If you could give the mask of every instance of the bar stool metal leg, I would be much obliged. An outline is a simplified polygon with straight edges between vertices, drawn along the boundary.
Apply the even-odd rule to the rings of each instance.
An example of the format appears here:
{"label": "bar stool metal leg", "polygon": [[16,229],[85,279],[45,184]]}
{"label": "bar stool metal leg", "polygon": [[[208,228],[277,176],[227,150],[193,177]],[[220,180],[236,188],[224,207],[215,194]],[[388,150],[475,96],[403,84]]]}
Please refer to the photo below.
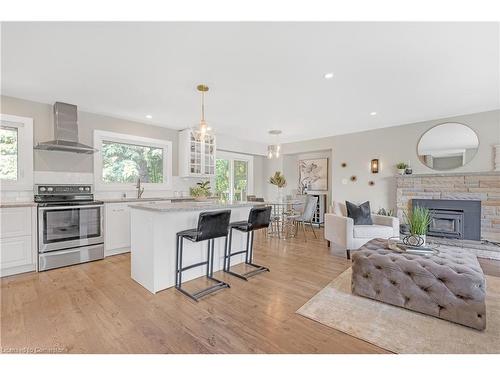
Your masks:
{"label": "bar stool metal leg", "polygon": [[[208,240],[207,247],[207,261],[194,264],[184,267],[182,267],[183,248],[183,242],[184,238],[178,235],[179,239],[177,248],[176,275],[176,289],[197,302],[202,297],[219,289],[231,287],[228,284],[213,277],[214,250],[215,244],[214,239]],[[206,264],[206,276],[211,280],[216,282],[216,284],[193,293],[191,293],[182,288],[182,272],[195,267],[201,266]]]}
{"label": "bar stool metal leg", "polygon": [[[229,240],[229,244],[228,249],[226,253],[227,262],[224,271],[230,274],[246,281],[251,277],[256,275],[262,272],[268,272],[270,271],[268,267],[258,265],[253,263],[253,253],[254,231],[248,231],[247,234],[246,245],[246,249],[232,253],[231,244],[231,238],[232,228],[230,228]],[[245,253],[245,264],[250,265],[256,269],[242,274],[240,274],[230,270],[230,260],[232,256],[238,255]]]}
{"label": "bar stool metal leg", "polygon": [[175,262],[176,266],[175,279],[175,286],[177,287],[179,284],[179,250],[180,244],[179,246],[180,237],[178,234],[176,237],[176,255]]}

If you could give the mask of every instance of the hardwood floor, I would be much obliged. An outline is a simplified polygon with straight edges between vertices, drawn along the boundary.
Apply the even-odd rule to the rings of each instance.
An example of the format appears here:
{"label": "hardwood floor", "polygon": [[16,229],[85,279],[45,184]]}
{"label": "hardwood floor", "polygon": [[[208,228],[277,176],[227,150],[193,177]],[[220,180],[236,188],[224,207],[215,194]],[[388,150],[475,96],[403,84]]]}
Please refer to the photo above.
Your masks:
{"label": "hardwood floor", "polygon": [[[256,236],[255,262],[270,266],[271,272],[261,274],[246,282],[219,272],[215,276],[230,283],[231,287],[196,303],[172,288],[153,295],[130,279],[130,258],[128,254],[109,257],[104,260],[40,273],[33,273],[3,278],[1,284],[1,345],[4,352],[29,351],[85,353],[385,353],[382,349],[298,315],[294,312],[332,280],[350,266],[350,262],[327,247],[325,240],[314,240],[309,232],[308,241],[268,239],[261,235]],[[499,276],[500,262],[481,261],[487,272]],[[198,280],[185,285],[199,284]]]}

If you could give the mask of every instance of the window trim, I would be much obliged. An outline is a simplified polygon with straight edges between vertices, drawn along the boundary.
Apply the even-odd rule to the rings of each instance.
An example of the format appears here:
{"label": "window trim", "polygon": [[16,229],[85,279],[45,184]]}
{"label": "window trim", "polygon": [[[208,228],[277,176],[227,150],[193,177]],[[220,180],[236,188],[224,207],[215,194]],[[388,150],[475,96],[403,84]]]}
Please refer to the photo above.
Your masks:
{"label": "window trim", "polygon": [[229,174],[230,178],[229,185],[230,190],[229,192],[231,201],[234,199],[234,161],[245,161],[248,163],[247,176],[248,174],[247,195],[253,195],[254,191],[254,174],[253,172],[254,168],[253,164],[254,158],[252,155],[236,153],[232,152],[216,150],[216,160],[219,159],[229,160],[230,163],[229,168]]}
{"label": "window trim", "polygon": [[134,190],[137,183],[106,183],[102,181],[102,142],[106,141],[144,146],[154,147],[163,149],[163,175],[164,183],[141,183],[148,190],[170,190],[172,187],[172,142],[170,141],[144,137],[127,134],[98,130],[94,130],[94,146],[98,151],[94,153],[94,185],[96,191],[110,191],[127,189]]}
{"label": "window trim", "polygon": [[12,123],[8,126],[17,128],[18,140],[18,158],[17,162],[18,178],[16,181],[0,179],[1,191],[27,191],[33,189],[33,119],[31,118],[5,114],[0,114],[0,120]]}

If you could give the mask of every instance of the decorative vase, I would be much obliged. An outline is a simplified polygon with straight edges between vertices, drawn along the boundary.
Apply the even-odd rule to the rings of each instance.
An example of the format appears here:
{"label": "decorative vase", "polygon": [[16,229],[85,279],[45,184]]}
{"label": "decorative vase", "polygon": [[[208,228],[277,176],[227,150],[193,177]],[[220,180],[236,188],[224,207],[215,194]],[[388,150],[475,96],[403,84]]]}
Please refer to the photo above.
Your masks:
{"label": "decorative vase", "polygon": [[401,175],[404,175],[406,171],[406,169],[398,169],[398,173]]}
{"label": "decorative vase", "polygon": [[284,189],[282,187],[278,187],[277,192],[277,198],[278,202],[283,202],[284,200]]}
{"label": "decorative vase", "polygon": [[193,198],[195,199],[193,200],[198,201],[206,201],[208,199],[207,196],[198,196]]}
{"label": "decorative vase", "polygon": [[426,244],[426,235],[411,234],[406,236],[403,239],[403,243],[408,246],[419,247],[424,247]]}

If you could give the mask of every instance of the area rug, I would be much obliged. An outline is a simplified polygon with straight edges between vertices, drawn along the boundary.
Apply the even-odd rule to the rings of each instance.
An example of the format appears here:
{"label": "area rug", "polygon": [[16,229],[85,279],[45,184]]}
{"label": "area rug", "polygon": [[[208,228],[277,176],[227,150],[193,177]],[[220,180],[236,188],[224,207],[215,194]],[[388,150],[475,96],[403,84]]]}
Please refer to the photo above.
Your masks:
{"label": "area rug", "polygon": [[352,294],[351,289],[351,268],[349,268],[300,308],[297,313],[308,318],[395,353],[500,353],[500,278],[486,275],[487,289],[486,299],[487,317],[487,328],[482,332],[440,319]]}

